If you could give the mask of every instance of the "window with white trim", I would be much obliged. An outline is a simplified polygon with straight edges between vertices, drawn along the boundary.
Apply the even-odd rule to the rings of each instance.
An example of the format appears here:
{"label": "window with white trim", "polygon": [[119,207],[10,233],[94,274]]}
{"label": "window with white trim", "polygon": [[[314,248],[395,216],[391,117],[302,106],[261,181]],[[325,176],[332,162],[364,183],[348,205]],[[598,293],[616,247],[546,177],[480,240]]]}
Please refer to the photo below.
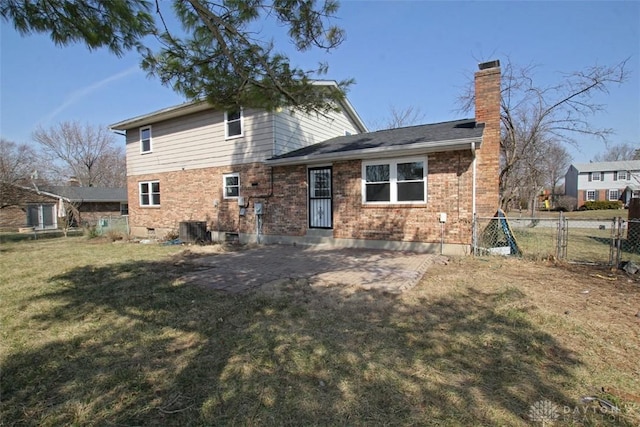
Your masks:
{"label": "window with white trim", "polygon": [[235,111],[231,111],[225,112],[225,138],[232,138],[239,137],[243,135],[243,113],[242,109]]}
{"label": "window with white trim", "polygon": [[425,157],[420,158],[390,159],[362,162],[362,195],[363,203],[423,203],[427,201],[426,189],[427,163]]}
{"label": "window with white trim", "polygon": [[148,153],[152,151],[152,137],[151,126],[148,126],[140,128],[140,153]]}
{"label": "window with white trim", "polygon": [[586,201],[595,201],[596,195],[596,191],[594,190],[587,190],[586,193]]}
{"label": "window with white trim", "polygon": [[619,190],[615,189],[611,189],[608,191],[609,195],[608,199],[611,201],[614,201],[619,200],[620,195]]}
{"label": "window with white trim", "polygon": [[231,174],[227,174],[223,175],[223,194],[225,199],[235,198],[239,198],[239,187],[240,189],[239,174],[237,173],[233,173]]}
{"label": "window with white trim", "polygon": [[599,181],[601,180],[601,176],[600,172],[592,172],[591,175],[593,181]]}
{"label": "window with white trim", "polygon": [[627,171],[618,171],[617,174],[617,179],[620,180],[628,180],[630,179],[629,175]]}
{"label": "window with white trim", "polygon": [[149,181],[145,182],[139,182],[139,188],[140,206],[160,206],[160,185],[159,181]]}

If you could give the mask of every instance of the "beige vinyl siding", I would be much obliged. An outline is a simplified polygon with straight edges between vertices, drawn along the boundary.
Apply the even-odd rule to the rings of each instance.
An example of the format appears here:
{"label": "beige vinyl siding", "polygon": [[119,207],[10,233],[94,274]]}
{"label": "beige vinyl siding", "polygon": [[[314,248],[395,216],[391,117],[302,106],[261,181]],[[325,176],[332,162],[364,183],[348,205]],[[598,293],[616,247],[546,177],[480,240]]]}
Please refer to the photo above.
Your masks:
{"label": "beige vinyl siding", "polygon": [[261,161],[271,156],[273,149],[273,116],[269,113],[256,110],[243,110],[243,137],[225,139],[224,113],[211,110],[207,110],[156,123],[150,123],[152,131],[152,153],[140,154],[140,137],[139,128],[127,129],[127,172],[128,176],[167,172],[185,169],[192,169],[223,166]]}
{"label": "beige vinyl siding", "polygon": [[335,137],[345,135],[345,131],[355,134],[360,133],[344,112],[330,112],[325,115],[307,114],[286,110],[275,114],[275,138],[274,155],[279,155]]}

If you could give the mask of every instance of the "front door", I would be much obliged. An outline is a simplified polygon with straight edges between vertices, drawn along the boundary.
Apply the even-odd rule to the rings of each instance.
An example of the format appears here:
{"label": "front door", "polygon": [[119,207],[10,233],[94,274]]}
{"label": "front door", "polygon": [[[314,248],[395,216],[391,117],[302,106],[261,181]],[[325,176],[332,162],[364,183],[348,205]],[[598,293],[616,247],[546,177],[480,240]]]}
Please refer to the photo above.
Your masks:
{"label": "front door", "polygon": [[323,167],[321,168],[309,168],[309,228],[315,228],[332,229],[332,171],[331,167]]}

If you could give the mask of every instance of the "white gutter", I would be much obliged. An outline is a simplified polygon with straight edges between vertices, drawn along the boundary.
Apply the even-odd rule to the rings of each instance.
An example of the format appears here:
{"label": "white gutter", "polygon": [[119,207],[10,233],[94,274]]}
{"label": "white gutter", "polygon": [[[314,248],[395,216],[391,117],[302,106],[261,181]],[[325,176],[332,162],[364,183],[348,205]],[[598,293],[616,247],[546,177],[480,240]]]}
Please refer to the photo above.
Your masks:
{"label": "white gutter", "polygon": [[406,147],[398,146],[389,146],[374,148],[369,148],[339,152],[334,152],[318,154],[312,154],[304,156],[267,160],[263,163],[273,166],[283,166],[326,162],[332,160],[355,160],[377,158],[384,156],[394,156],[420,154],[437,152],[466,150],[469,149],[474,151],[476,143],[481,143],[481,138],[465,138],[461,139],[432,142],[413,143]]}

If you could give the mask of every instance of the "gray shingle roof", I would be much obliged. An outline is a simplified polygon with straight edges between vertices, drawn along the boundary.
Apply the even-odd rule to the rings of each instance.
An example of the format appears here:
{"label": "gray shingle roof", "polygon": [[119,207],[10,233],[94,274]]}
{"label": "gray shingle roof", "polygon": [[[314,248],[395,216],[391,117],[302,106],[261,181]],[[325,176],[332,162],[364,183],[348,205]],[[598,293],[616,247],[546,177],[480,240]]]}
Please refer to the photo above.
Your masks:
{"label": "gray shingle roof", "polygon": [[337,137],[281,155],[272,157],[271,161],[300,158],[311,158],[319,155],[325,158],[335,155],[335,157],[355,151],[361,152],[384,149],[393,150],[409,149],[418,144],[422,147],[427,147],[431,144],[434,148],[439,147],[439,143],[473,139],[480,139],[482,135],[484,124],[477,124],[474,119],[463,119],[454,121],[383,130],[373,132]]}
{"label": "gray shingle roof", "polygon": [[93,202],[127,202],[127,192],[126,188],[112,188],[90,187],[56,186],[43,188],[43,190],[58,196],[66,198],[72,201]]}
{"label": "gray shingle roof", "polygon": [[630,160],[628,161],[613,161],[603,162],[581,163],[572,165],[580,172],[596,172],[619,171],[633,171],[640,170],[640,160]]}

